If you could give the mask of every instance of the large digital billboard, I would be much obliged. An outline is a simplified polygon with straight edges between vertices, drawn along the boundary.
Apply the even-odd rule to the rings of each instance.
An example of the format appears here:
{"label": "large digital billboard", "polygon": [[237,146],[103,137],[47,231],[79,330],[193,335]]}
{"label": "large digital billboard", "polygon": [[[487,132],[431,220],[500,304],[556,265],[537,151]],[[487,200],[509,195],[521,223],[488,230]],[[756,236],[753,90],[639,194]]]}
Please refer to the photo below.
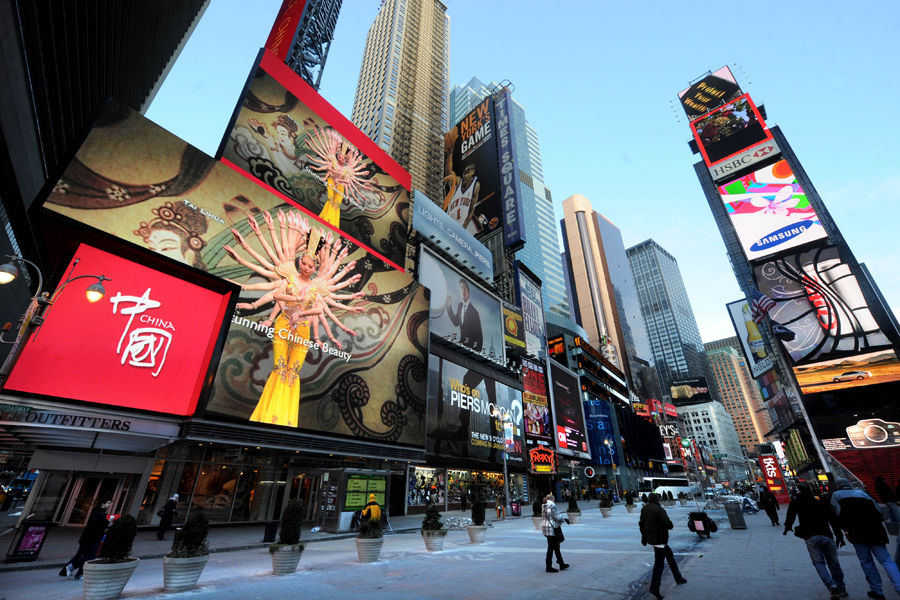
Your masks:
{"label": "large digital billboard", "polygon": [[873,317],[856,277],[835,246],[823,246],[770,260],[755,267],[754,275],[759,291],[775,301],[775,307],[768,314],[769,318],[779,326],[775,334],[795,365],[805,364],[862,354],[889,347],[890,343]]}
{"label": "large digital billboard", "polygon": [[591,455],[587,440],[585,420],[581,397],[581,387],[577,375],[554,361],[550,361],[551,384],[556,427],[557,449],[559,453],[571,455],[590,459]]}
{"label": "large digital billboard", "polygon": [[891,347],[883,350],[799,366],[795,366],[793,370],[801,390],[805,394],[845,388],[858,388],[883,383],[900,380],[900,362]]}
{"label": "large digital billboard", "polygon": [[[193,414],[207,378],[215,346],[219,342],[226,319],[230,294],[202,287],[149,267],[87,245],[81,244],[64,273],[70,284],[62,283],[51,296],[52,302],[44,311],[44,321],[29,337],[5,385],[5,390],[185,416]],[[95,276],[104,276],[105,296],[93,303],[88,302],[84,293],[86,286],[97,283]]]}
{"label": "large digital billboard", "polygon": [[826,238],[827,234],[809,200],[786,160],[782,160],[719,186],[718,190],[745,254],[749,260],[759,260],[779,252],[817,240]]}
{"label": "large digital billboard", "polygon": [[601,399],[590,397],[584,401],[584,410],[589,444],[593,463],[601,465],[615,465],[622,464],[619,458],[609,403]]}
{"label": "large digital billboard", "polygon": [[754,378],[760,377],[763,373],[771,369],[773,365],[772,357],[770,357],[764,340],[759,330],[759,326],[753,321],[748,301],[742,299],[727,304],[726,306],[737,336],[741,345],[749,371]]}
{"label": "large digital billboard", "polygon": [[691,122],[690,125],[706,165],[710,167],[722,162],[750,147],[771,139],[772,135],[755,105],[748,95],[744,94],[736,99]]}
{"label": "large digital billboard", "polygon": [[671,398],[679,404],[697,404],[711,401],[708,384],[705,378],[699,377],[690,379],[672,381],[670,388]]}
{"label": "large digital billboard", "polygon": [[505,342],[509,348],[521,350],[525,348],[525,335],[523,317],[521,310],[504,302],[502,306]]}
{"label": "large digital billboard", "polygon": [[522,369],[524,389],[523,399],[524,409],[524,417],[526,440],[528,444],[553,445],[554,435],[553,422],[547,388],[547,380],[545,372],[545,365],[522,359]]}
{"label": "large digital billboard", "polygon": [[502,465],[506,428],[511,427],[512,444],[508,449],[508,461],[524,462],[524,416],[521,391],[499,383],[481,373],[430,354],[428,370],[428,398],[435,401],[428,401],[427,442],[427,451],[435,455],[456,458],[472,458]]}
{"label": "large digital billboard", "polygon": [[726,66],[700,79],[684,90],[678,93],[679,100],[689,120],[693,120],[705,114],[716,107],[734,100],[741,94],[741,90],[729,68]]}
{"label": "large digital billboard", "polygon": [[525,235],[523,217],[522,195],[519,183],[519,171],[515,146],[515,141],[512,130],[512,100],[509,88],[505,88],[496,96],[495,107],[497,130],[498,167],[500,172],[500,196],[503,219],[502,217],[505,245],[509,247],[517,247],[525,243]]}
{"label": "large digital billboard", "polygon": [[219,154],[223,162],[255,178],[278,193],[283,194],[314,215],[320,222],[341,230],[358,242],[397,265],[404,262],[410,217],[410,175],[278,58],[266,52],[253,73]]}
{"label": "large digital billboard", "polygon": [[532,278],[525,273],[521,266],[517,264],[517,277],[518,295],[524,318],[526,345],[526,352],[530,355],[542,359],[546,358],[547,347],[543,305],[540,285]]}
{"label": "large digital billboard", "polygon": [[430,328],[433,334],[456,342],[478,352],[501,359],[505,354],[504,333],[500,300],[493,296],[431,253],[428,249],[423,247],[420,251],[419,282],[431,290]]}

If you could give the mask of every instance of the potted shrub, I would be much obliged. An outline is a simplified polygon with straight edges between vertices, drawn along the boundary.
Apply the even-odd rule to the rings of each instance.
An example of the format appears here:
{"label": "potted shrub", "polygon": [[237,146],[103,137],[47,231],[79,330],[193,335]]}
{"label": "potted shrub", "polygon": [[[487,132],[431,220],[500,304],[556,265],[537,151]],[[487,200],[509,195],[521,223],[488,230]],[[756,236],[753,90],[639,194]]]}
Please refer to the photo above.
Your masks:
{"label": "potted shrub", "polygon": [[481,498],[481,494],[477,494],[473,502],[471,512],[472,525],[467,526],[467,530],[471,543],[476,544],[484,543],[487,526],[484,525],[485,519],[485,508]]}
{"label": "potted shrub", "polygon": [[687,495],[683,492],[679,492],[677,496],[679,502],[681,506],[686,506],[688,501],[688,499]]}
{"label": "potted shrub", "polygon": [[611,512],[613,504],[611,497],[607,491],[604,491],[599,493],[599,507],[603,518],[607,518],[611,516]]}
{"label": "potted shrub", "polygon": [[574,492],[569,495],[568,501],[567,516],[571,524],[577,524],[581,522],[581,512],[577,502],[577,498]]}
{"label": "potted shrub", "polygon": [[209,528],[208,520],[200,510],[192,513],[181,528],[176,531],[171,552],[163,558],[164,588],[166,593],[171,593],[185,591],[194,587],[209,559],[209,548],[207,539]]}
{"label": "potted shrub", "polygon": [[425,516],[423,520],[421,532],[427,551],[443,551],[444,541],[448,530],[443,526],[440,513],[437,507],[434,503],[430,503],[426,510]]}
{"label": "potted shrub", "polygon": [[539,497],[532,503],[532,507],[533,513],[531,518],[534,527],[536,531],[541,531],[542,517],[542,503]]}
{"label": "potted shrub", "polygon": [[359,562],[374,562],[378,560],[383,543],[383,531],[379,519],[363,519],[360,523],[359,530],[356,541]]}
{"label": "potted shrub", "polygon": [[670,507],[675,505],[675,500],[671,491],[667,491],[666,493],[665,491],[666,499],[665,505]]}
{"label": "potted shrub", "polygon": [[272,563],[272,570],[274,575],[285,575],[295,572],[305,546],[300,541],[302,520],[304,515],[303,504],[300,500],[293,500],[288,503],[281,517],[278,543],[272,543],[269,547]]}
{"label": "potted shrub", "polygon": [[625,508],[629,514],[633,512],[636,508],[634,502],[634,494],[629,490],[627,490],[624,495],[625,501]]}
{"label": "potted shrub", "polygon": [[133,542],[137,532],[136,519],[130,515],[123,515],[115,520],[108,528],[98,553],[98,558],[84,563],[83,594],[84,600],[111,600],[118,598],[137,566],[140,559],[130,556]]}

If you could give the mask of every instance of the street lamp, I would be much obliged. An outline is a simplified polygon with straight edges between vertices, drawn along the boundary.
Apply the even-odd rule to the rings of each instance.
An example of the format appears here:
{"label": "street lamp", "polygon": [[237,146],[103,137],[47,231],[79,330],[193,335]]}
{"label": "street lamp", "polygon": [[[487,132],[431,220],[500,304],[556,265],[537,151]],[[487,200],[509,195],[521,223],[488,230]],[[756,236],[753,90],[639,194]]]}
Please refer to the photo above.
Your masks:
{"label": "street lamp", "polygon": [[613,454],[614,442],[608,437],[603,441],[609,453],[610,457],[610,469],[611,477],[613,481],[615,492],[616,497],[619,497],[619,492],[615,475],[615,466]]}
{"label": "street lamp", "polygon": [[491,416],[498,419],[503,423],[504,435],[503,468],[504,513],[503,514],[504,520],[509,513],[510,506],[509,499],[509,485],[507,465],[507,452],[508,448],[506,430],[507,425],[512,426],[513,421],[508,409],[501,407],[494,406],[491,410]]}

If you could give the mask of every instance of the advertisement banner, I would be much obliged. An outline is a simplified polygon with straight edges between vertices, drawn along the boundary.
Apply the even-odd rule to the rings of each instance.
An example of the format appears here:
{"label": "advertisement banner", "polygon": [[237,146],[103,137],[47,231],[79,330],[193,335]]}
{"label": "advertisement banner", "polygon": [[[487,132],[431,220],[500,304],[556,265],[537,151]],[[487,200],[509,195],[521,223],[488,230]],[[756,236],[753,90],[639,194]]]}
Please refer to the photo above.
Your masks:
{"label": "advertisement banner", "polygon": [[670,417],[677,418],[678,415],[677,408],[674,404],[668,403],[664,403],[664,411],[666,415]]}
{"label": "advertisement banner", "polygon": [[758,458],[765,483],[769,491],[773,493],[780,504],[788,503],[790,499],[786,485],[785,485],[783,473],[779,464],[777,456],[771,455],[761,455]]}
{"label": "advertisement banner", "polygon": [[419,282],[431,290],[430,319],[430,331],[437,336],[452,340],[477,352],[501,359],[505,354],[501,301],[478,286],[423,247],[420,251],[419,272]]}
{"label": "advertisement banner", "polygon": [[527,275],[522,269],[517,268],[518,297],[524,318],[525,326],[526,352],[530,355],[543,360],[546,356],[546,333],[540,285]]}
{"label": "advertisement banner", "polygon": [[900,362],[892,348],[884,350],[799,366],[792,367],[802,393],[806,394],[845,388],[857,388],[900,380]]}
{"label": "advertisement banner", "polygon": [[480,241],[500,230],[503,217],[494,101],[492,96],[487,96],[480,103],[445,135],[444,154],[444,197],[441,207],[464,229]]}
{"label": "advertisement banner", "polygon": [[754,267],[754,275],[759,291],[773,300],[776,306],[768,312],[769,318],[778,326],[772,329],[795,366],[864,354],[890,347],[890,342],[874,319],[855,275],[836,247],[824,246],[809,250],[786,255]]}
{"label": "advertisement banner", "polygon": [[729,68],[726,66],[702,78],[684,90],[678,93],[679,100],[689,120],[693,120],[705,114],[716,107],[729,102],[741,95],[741,90]]}
{"label": "advertisement banner", "polygon": [[557,451],[562,454],[566,454],[590,459],[591,455],[587,441],[585,421],[581,397],[581,390],[577,374],[551,360],[550,367],[551,385],[556,427]]}
{"label": "advertisement banner", "polygon": [[[210,290],[107,252],[81,244],[65,272],[68,279],[84,277],[73,284],[62,284],[52,295],[52,304],[45,309],[43,324],[31,334],[5,385],[5,390],[185,416],[193,414],[209,370],[213,352],[225,322],[230,295]],[[84,289],[97,281],[92,275],[103,275],[105,295],[92,304],[85,298]],[[61,423],[75,426],[79,418],[71,416]]]}
{"label": "advertisement banner", "polygon": [[524,388],[523,400],[525,416],[524,416],[526,440],[528,444],[553,444],[554,434],[544,365],[535,363],[527,360],[522,360],[522,368]]}
{"label": "advertisement banner", "polygon": [[765,343],[757,325],[752,318],[749,303],[744,299],[728,303],[726,306],[737,336],[740,342],[749,371],[754,378],[758,378],[765,372],[771,369],[773,365],[772,359],[768,354]]}
{"label": "advertisement banner", "polygon": [[477,372],[431,354],[429,358],[428,376],[429,398],[434,398],[435,402],[428,402],[427,441],[427,451],[435,455],[459,458],[472,458],[502,465],[505,446],[505,422],[512,425],[512,447],[508,451],[508,461],[524,463],[524,415],[521,392],[497,382]]}
{"label": "advertisement banner", "polygon": [[276,193],[282,194],[305,209],[321,223],[342,231],[376,255],[381,255],[397,268],[404,262],[410,215],[410,175],[385,152],[328,103],[297,74],[272,54],[265,52],[259,65],[251,75],[249,83],[218,154],[224,163],[251,176]]}
{"label": "advertisement banner", "polygon": [[587,432],[592,459],[592,464],[605,465],[617,465],[621,464],[618,454],[609,403],[601,399],[591,398],[583,402]]}
{"label": "advertisement banner", "polygon": [[817,240],[826,238],[827,234],[804,191],[801,187],[786,160],[782,160],[720,186],[718,190],[748,260],[759,260],[779,252]]}
{"label": "advertisement banner", "polygon": [[690,379],[673,381],[669,391],[672,398],[682,404],[697,404],[711,401],[708,384],[705,378],[700,377]]}
{"label": "advertisement banner", "polygon": [[464,230],[457,222],[419,191],[415,189],[412,226],[420,235],[431,240],[461,264],[474,272],[489,282],[493,282],[493,260],[492,256],[485,246],[476,240],[474,236]]}
{"label": "advertisement banner", "polygon": [[708,167],[724,162],[750,147],[772,139],[772,135],[755,105],[749,95],[745,94],[730,102],[716,109],[704,116],[689,123],[705,162]]}
{"label": "advertisement banner", "polygon": [[719,182],[726,181],[739,171],[781,153],[781,151],[774,139],[770,139],[733,155],[726,160],[708,167],[708,171],[715,182]]}
{"label": "advertisement banner", "polygon": [[496,99],[497,140],[498,156],[500,174],[500,194],[502,205],[504,238],[506,247],[518,247],[525,243],[525,236],[523,220],[522,199],[519,183],[519,170],[516,157],[515,142],[511,127],[512,115],[512,101],[510,91],[505,87]]}
{"label": "advertisement banner", "polygon": [[524,349],[526,346],[524,325],[522,312],[517,308],[503,302],[502,306],[504,329],[504,338],[507,345],[513,348],[520,349]]}
{"label": "advertisement banner", "polygon": [[531,467],[530,471],[535,474],[553,474],[557,473],[557,456],[553,448],[546,446],[539,446],[529,449],[529,459]]}
{"label": "advertisement banner", "polygon": [[266,42],[265,48],[275,56],[283,61],[287,60],[293,40],[299,26],[306,4],[306,0],[283,0],[282,4]]}

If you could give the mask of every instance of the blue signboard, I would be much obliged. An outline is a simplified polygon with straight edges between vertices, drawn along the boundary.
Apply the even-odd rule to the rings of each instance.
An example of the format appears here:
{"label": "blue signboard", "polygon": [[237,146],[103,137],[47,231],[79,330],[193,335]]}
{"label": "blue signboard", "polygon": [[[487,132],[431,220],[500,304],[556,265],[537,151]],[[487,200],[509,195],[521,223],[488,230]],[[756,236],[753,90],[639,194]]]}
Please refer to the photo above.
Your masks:
{"label": "blue signboard", "polygon": [[589,399],[583,401],[586,425],[588,434],[588,439],[592,457],[591,463],[601,465],[620,464],[613,426],[609,403],[589,395]]}
{"label": "blue signboard", "polygon": [[498,159],[500,171],[500,193],[505,243],[507,247],[518,247],[525,243],[525,235],[523,221],[522,197],[519,185],[518,169],[511,124],[512,117],[511,110],[511,99],[509,90],[505,89],[495,97],[495,107],[497,134]]}

